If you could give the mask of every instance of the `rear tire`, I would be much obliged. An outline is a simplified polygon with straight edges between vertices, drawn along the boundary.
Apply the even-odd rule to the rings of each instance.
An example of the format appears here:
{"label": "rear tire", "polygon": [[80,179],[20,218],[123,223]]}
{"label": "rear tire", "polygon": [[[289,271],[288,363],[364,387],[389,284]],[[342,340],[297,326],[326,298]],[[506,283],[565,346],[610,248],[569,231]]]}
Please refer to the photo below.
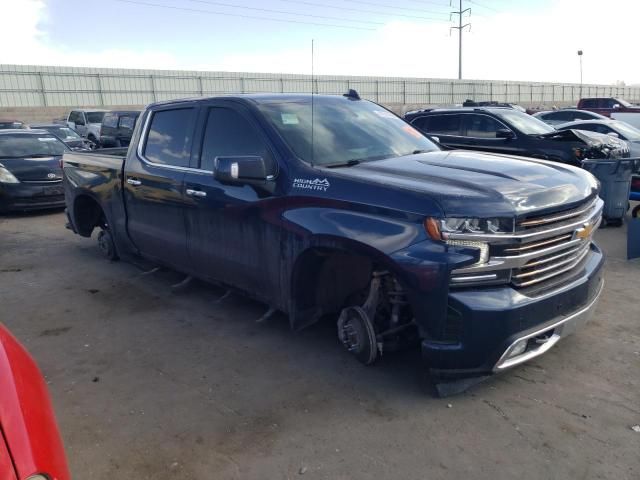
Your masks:
{"label": "rear tire", "polygon": [[105,258],[110,261],[115,261],[119,258],[117,254],[115,244],[112,235],[108,229],[101,229],[98,235],[97,239],[100,250]]}

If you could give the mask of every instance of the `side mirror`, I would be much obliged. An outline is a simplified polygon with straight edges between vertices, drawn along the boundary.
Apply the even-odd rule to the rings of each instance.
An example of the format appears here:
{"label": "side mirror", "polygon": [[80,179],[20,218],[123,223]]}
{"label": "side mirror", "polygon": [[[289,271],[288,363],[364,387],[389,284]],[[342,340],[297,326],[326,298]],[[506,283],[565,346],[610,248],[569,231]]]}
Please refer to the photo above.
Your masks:
{"label": "side mirror", "polygon": [[514,135],[512,131],[508,129],[498,129],[496,132],[496,138],[509,139],[514,138]]}
{"label": "side mirror", "polygon": [[275,173],[262,156],[230,156],[228,157],[216,157],[214,161],[214,178],[223,183],[240,185],[245,184],[261,185],[274,178]]}
{"label": "side mirror", "polygon": [[608,132],[607,135],[617,138],[619,138],[620,137],[618,133],[616,132]]}
{"label": "side mirror", "polygon": [[431,139],[438,144],[442,143],[440,142],[440,138],[437,136],[430,136]]}
{"label": "side mirror", "polygon": [[613,109],[619,109],[621,107],[620,104],[614,104],[613,107]]}

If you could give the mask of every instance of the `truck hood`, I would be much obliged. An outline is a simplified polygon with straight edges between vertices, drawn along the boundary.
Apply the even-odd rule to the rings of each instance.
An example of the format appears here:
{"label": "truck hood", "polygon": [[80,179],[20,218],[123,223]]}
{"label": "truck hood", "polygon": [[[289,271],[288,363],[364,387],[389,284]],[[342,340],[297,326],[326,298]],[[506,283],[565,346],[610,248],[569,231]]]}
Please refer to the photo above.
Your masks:
{"label": "truck hood", "polygon": [[578,204],[597,194],[597,183],[589,173],[576,167],[548,161],[503,155],[455,150],[424,153],[370,162],[334,171],[337,176],[345,176],[379,184],[381,188],[398,188],[426,194],[438,202],[445,215],[477,217],[526,215],[532,212],[544,212],[562,209]]}

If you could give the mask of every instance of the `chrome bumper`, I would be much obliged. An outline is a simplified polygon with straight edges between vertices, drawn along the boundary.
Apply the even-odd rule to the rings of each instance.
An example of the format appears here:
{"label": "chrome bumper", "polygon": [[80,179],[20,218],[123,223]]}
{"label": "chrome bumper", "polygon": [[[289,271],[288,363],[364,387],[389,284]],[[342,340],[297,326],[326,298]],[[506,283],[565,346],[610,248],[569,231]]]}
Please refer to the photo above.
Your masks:
{"label": "chrome bumper", "polygon": [[[597,304],[603,289],[604,283],[602,281],[597,293],[588,305],[568,316],[562,318],[548,326],[529,334],[518,338],[507,348],[493,368],[494,372],[502,371],[528,361],[545,353],[555,345],[561,338],[569,335],[578,329],[578,327],[588,322],[592,316]],[[523,342],[527,342],[527,348],[521,354],[510,356],[510,352],[514,350],[516,346]]]}

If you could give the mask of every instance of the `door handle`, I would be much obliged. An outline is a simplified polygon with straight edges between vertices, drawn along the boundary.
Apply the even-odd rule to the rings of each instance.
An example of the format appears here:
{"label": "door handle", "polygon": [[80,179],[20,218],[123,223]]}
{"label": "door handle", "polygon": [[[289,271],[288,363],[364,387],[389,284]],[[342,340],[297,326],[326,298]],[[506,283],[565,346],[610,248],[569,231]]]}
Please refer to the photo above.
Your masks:
{"label": "door handle", "polygon": [[143,183],[141,181],[133,178],[127,178],[127,183],[133,186],[139,186]]}
{"label": "door handle", "polygon": [[207,194],[205,191],[190,189],[186,189],[186,194],[190,196],[193,196],[202,198],[207,196]]}

